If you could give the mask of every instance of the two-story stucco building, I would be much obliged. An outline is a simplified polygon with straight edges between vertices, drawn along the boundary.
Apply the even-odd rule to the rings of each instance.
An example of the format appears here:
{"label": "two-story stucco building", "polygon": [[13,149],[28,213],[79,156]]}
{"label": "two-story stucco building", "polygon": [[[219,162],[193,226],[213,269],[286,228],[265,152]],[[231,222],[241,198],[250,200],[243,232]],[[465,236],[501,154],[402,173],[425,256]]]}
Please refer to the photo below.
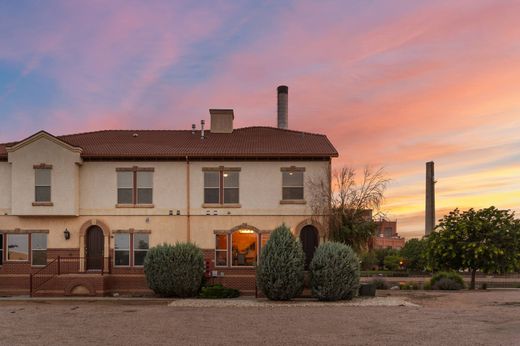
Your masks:
{"label": "two-story stucco building", "polygon": [[331,159],[339,154],[324,135],[288,130],[286,109],[287,87],[279,89],[279,128],[259,127],[233,128],[233,110],[210,110],[211,122],[209,130],[111,130],[58,136],[42,131],[20,141],[0,145],[0,295],[19,295],[124,294],[150,294],[144,275],[143,263],[147,250],[157,244],[192,241],[204,250],[209,274],[224,284],[251,294],[255,291],[255,266],[262,248],[274,228],[284,223],[304,241],[304,247],[312,250],[327,232],[312,216],[306,182],[311,177],[330,173]]}

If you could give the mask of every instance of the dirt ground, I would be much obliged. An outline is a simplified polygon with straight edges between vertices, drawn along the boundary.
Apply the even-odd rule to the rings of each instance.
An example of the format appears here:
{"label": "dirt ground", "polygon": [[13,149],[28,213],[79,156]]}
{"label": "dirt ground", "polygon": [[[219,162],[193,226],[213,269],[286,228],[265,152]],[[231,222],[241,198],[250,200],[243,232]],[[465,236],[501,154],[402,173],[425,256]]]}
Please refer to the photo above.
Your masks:
{"label": "dirt ground", "polygon": [[400,345],[520,345],[520,290],[489,290],[472,292],[422,292],[380,291],[380,295],[404,296],[407,300],[420,306],[329,306],[322,304],[299,306],[231,307],[187,307],[169,306],[167,300],[145,301],[0,301],[0,345],[81,345],[93,344],[131,345],[142,344],[157,345],[212,344],[229,345],[274,344],[302,345],[309,344]]}

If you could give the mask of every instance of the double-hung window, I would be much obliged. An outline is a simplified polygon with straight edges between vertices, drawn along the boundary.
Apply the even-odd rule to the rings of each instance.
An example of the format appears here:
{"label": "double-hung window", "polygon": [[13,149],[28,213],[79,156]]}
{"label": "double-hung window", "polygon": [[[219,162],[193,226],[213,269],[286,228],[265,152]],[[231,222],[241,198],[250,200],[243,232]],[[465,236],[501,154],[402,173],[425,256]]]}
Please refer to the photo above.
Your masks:
{"label": "double-hung window", "polygon": [[206,169],[204,172],[204,204],[218,204],[222,205],[229,204],[227,205],[233,204],[234,205],[239,204],[239,173],[240,169],[227,169],[223,167],[216,169]]}
{"label": "double-hung window", "polygon": [[43,165],[39,165],[34,167],[35,177],[35,203],[51,203],[51,166]]}
{"label": "double-hung window", "polygon": [[132,168],[123,168],[117,169],[117,203],[120,205],[153,205],[153,168],[142,168],[134,167]]}
{"label": "double-hung window", "polygon": [[304,201],[304,169],[293,167],[295,168],[282,169],[282,201]]}
{"label": "double-hung window", "polygon": [[47,234],[43,233],[31,233],[31,257],[33,266],[43,266],[47,265]]}
{"label": "double-hung window", "polygon": [[115,262],[115,266],[130,266],[130,234],[126,233],[122,233],[120,234],[116,234],[114,238],[115,240],[114,252]]}
{"label": "double-hung window", "polygon": [[149,238],[148,234],[138,233],[133,233],[133,262],[134,266],[143,266],[145,258],[147,254],[149,247]]}
{"label": "double-hung window", "polygon": [[228,235],[226,234],[217,234],[216,236],[215,255],[215,262],[216,266],[227,266],[228,264]]}
{"label": "double-hung window", "polygon": [[114,260],[115,266],[143,266],[145,258],[149,249],[149,235],[145,233],[115,233]]}

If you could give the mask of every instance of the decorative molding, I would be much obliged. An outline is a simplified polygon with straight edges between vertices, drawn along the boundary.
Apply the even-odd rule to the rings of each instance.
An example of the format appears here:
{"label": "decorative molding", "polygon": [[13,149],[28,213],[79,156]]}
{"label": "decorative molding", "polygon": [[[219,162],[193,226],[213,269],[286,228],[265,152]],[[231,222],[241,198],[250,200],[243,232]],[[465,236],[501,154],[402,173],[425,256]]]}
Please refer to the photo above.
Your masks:
{"label": "decorative molding", "polygon": [[133,229],[126,229],[128,230],[121,229],[112,231],[112,234],[150,234],[152,233],[151,230],[136,230],[132,228]]}
{"label": "decorative molding", "polygon": [[279,169],[283,172],[305,172],[306,168],[305,167],[301,167],[292,166],[288,167],[282,167]]}
{"label": "decorative molding", "polygon": [[53,202],[32,202],[32,206],[53,206]]}
{"label": "decorative molding", "polygon": [[116,204],[115,207],[118,208],[154,208],[154,204]]}
{"label": "decorative molding", "polygon": [[303,205],[307,204],[306,200],[280,200],[280,204],[294,204]]}
{"label": "decorative molding", "polygon": [[116,168],[116,172],[154,172],[156,168],[152,167],[142,167],[134,166],[132,167],[120,167]]}
{"label": "decorative molding", "polygon": [[33,165],[33,169],[52,169],[53,167],[53,165],[52,164],[40,163],[41,164],[37,164]]}
{"label": "decorative molding", "polygon": [[25,139],[12,146],[6,147],[6,151],[9,153],[13,152],[38,140],[42,138],[45,138],[52,142],[61,146],[73,152],[81,154],[83,148],[73,146],[45,131],[40,131]]}
{"label": "decorative molding", "polygon": [[202,208],[218,208],[241,208],[241,204],[232,204],[230,203],[226,204],[222,204],[204,203],[203,205],[202,203]]}
{"label": "decorative molding", "polygon": [[237,171],[241,171],[241,167],[231,167],[220,166],[216,167],[204,167],[203,166],[202,171],[232,171],[230,172]]}

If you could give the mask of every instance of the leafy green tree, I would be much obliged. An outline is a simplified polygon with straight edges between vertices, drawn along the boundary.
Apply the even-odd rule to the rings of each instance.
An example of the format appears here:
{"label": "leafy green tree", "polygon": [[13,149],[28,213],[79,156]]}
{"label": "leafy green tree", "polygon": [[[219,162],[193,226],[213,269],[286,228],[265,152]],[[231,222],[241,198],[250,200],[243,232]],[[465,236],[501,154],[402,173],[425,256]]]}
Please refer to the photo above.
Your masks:
{"label": "leafy green tree", "polygon": [[509,210],[499,210],[494,207],[477,210],[472,209],[462,212],[456,209],[443,217],[436,229],[429,237],[427,248],[427,260],[432,269],[437,270],[449,269],[456,270],[469,270],[471,274],[470,290],[475,288],[475,279],[477,271],[500,273],[515,271],[520,268],[520,220],[514,219],[514,213]]}
{"label": "leafy green tree", "polygon": [[399,256],[395,255],[389,255],[391,256],[386,256],[384,259],[384,267],[389,270],[393,270],[392,271],[400,269],[401,258]]}
{"label": "leafy green tree", "polygon": [[366,251],[368,252],[364,252],[361,256],[361,266],[363,270],[371,270],[376,266],[378,266],[378,260],[375,251]]}
{"label": "leafy green tree", "polygon": [[404,247],[400,250],[400,254],[403,259],[407,269],[413,271],[423,271],[426,266],[425,253],[426,249],[427,241],[426,239],[410,239],[405,243]]}
{"label": "leafy green tree", "polygon": [[388,248],[385,248],[381,249],[375,249],[374,252],[377,259],[377,263],[379,267],[379,268],[383,268],[385,266],[384,261],[384,260],[387,256],[398,255],[398,251],[394,249]]}

